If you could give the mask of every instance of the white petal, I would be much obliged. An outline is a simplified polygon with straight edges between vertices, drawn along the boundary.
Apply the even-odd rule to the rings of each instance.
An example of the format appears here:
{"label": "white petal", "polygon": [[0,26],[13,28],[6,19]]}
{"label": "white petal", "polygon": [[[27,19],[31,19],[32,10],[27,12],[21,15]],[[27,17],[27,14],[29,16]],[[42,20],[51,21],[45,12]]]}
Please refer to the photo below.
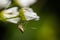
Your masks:
{"label": "white petal", "polygon": [[5,6],[4,4],[5,8],[8,8],[10,6],[11,2],[10,0]]}
{"label": "white petal", "polygon": [[19,22],[20,18],[14,18],[10,19],[5,20],[12,23],[16,23],[15,24]]}
{"label": "white petal", "polygon": [[27,7],[35,3],[37,1],[35,0],[17,0],[18,4],[22,7]]}
{"label": "white petal", "polygon": [[38,21],[40,18],[38,15],[35,20]]}
{"label": "white petal", "polygon": [[18,10],[17,9],[19,8],[16,7],[14,7],[3,11],[3,14],[5,18],[9,18],[18,16],[19,14]]}
{"label": "white petal", "polygon": [[26,20],[29,20],[27,21],[31,20],[36,19],[34,20],[39,20],[39,16],[37,16],[37,12],[36,14],[32,9],[28,8],[27,9],[25,8],[26,9],[23,8],[24,13]]}
{"label": "white petal", "polygon": [[38,1],[36,0],[28,0],[30,1],[30,5],[34,4],[34,3]]}
{"label": "white petal", "polygon": [[9,0],[0,0],[0,9],[5,8],[7,8],[11,3],[11,1]]}

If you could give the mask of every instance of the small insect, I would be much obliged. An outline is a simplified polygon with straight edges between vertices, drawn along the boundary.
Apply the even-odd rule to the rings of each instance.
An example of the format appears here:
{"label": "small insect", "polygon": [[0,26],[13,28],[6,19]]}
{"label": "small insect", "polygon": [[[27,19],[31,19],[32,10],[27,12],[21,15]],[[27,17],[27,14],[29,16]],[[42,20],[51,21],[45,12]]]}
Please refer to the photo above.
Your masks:
{"label": "small insect", "polygon": [[19,30],[23,33],[24,32],[23,25],[21,24],[18,25]]}

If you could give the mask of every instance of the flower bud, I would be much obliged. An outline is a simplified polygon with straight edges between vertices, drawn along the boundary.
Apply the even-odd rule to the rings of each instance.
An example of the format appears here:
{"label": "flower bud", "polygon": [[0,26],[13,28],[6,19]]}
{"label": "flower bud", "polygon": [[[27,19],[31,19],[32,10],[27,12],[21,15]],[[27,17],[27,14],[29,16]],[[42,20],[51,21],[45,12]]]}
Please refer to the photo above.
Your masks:
{"label": "flower bud", "polygon": [[22,7],[28,7],[36,2],[36,0],[15,0],[15,3],[18,3],[16,4]]}
{"label": "flower bud", "polygon": [[3,10],[0,14],[0,20],[3,21],[7,21],[13,23],[19,23],[17,22],[21,19],[17,16],[19,15],[18,8],[16,7],[14,7],[9,9]]}
{"label": "flower bud", "polygon": [[22,8],[20,11],[20,16],[22,19],[23,20],[29,21],[30,20],[34,20],[32,19],[36,20],[39,20],[39,16],[37,16],[37,12],[36,14],[31,8]]}
{"label": "flower bud", "polygon": [[4,8],[8,8],[10,6],[11,2],[10,0],[0,0],[0,9]]}

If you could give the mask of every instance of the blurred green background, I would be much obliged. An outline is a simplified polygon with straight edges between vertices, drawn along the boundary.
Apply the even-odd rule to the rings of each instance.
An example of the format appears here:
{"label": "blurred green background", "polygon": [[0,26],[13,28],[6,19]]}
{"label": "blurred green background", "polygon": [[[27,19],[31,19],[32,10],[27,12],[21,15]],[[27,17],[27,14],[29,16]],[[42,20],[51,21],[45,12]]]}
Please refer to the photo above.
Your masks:
{"label": "blurred green background", "polygon": [[60,10],[58,10],[60,7],[59,8],[59,4],[58,0],[54,1],[56,0],[37,0],[37,3],[36,3],[30,7],[33,8],[34,11],[38,13],[37,14],[40,16],[40,20],[38,21],[29,21],[28,23],[24,24],[23,24],[25,32],[23,33],[19,30],[17,26],[18,26],[18,25],[10,23],[6,23],[0,22],[0,40],[59,40],[60,38],[59,34],[60,36],[59,32],[59,28],[58,24],[59,26],[58,21],[58,15],[59,17],[58,11]]}

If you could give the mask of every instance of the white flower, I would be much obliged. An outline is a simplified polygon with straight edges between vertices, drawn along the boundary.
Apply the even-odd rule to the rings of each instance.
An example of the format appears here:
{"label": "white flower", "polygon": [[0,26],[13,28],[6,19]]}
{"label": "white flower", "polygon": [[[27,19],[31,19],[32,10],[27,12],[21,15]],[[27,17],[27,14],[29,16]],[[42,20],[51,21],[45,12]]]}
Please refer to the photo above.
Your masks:
{"label": "white flower", "polygon": [[8,8],[11,3],[11,1],[9,0],[0,0],[0,9],[4,8]]}
{"label": "white flower", "polygon": [[16,7],[12,7],[14,8],[7,9],[3,11],[2,12],[2,13],[4,17],[4,18],[8,18],[15,17],[19,15],[18,8]]}
{"label": "white flower", "polygon": [[6,21],[17,24],[19,22],[20,18],[18,16],[17,18],[7,19]]}
{"label": "white flower", "polygon": [[[25,20],[29,21],[30,20],[34,20],[32,19],[36,20],[39,20],[39,16],[37,16],[37,12],[36,14],[31,8],[23,8],[24,16],[26,19]],[[21,14],[21,13],[20,12],[20,14]]]}
{"label": "white flower", "polygon": [[36,2],[36,0],[17,0],[14,2],[18,3],[19,6],[24,7],[28,7]]}

